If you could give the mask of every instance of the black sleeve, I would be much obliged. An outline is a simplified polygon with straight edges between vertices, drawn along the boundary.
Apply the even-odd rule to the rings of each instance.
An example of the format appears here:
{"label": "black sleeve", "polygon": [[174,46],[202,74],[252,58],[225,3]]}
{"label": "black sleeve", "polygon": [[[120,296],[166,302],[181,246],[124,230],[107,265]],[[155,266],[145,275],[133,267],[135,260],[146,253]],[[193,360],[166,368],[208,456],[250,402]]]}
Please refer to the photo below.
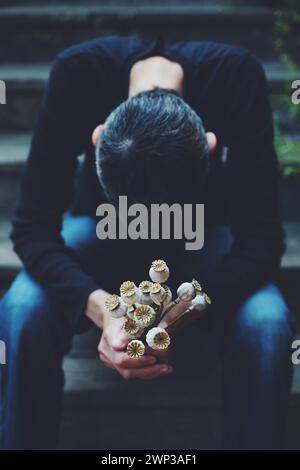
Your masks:
{"label": "black sleeve", "polygon": [[269,103],[266,79],[262,67],[251,55],[247,54],[239,68],[235,82],[235,89],[227,90],[228,96],[232,97],[227,114],[229,147],[228,158],[228,170],[230,191],[231,227],[235,240],[232,250],[222,259],[214,271],[210,274],[207,285],[207,290],[216,306],[221,309],[234,309],[252,293],[273,279],[280,265],[281,256],[284,251],[284,236],[280,219],[277,159],[273,144],[273,131],[272,114]]}
{"label": "black sleeve", "polygon": [[82,150],[84,131],[85,97],[83,91],[84,85],[79,74],[69,64],[58,58],[54,63],[46,89],[32,141],[30,151],[21,182],[21,192],[13,220],[13,228],[11,236],[15,250],[24,264],[25,268],[62,306],[65,313],[69,315],[71,323],[75,325],[84,312],[88,295],[98,287],[94,280],[82,270],[73,251],[65,245],[61,236],[62,218],[64,212],[69,208],[72,197],[74,173],[77,165],[77,156]]}

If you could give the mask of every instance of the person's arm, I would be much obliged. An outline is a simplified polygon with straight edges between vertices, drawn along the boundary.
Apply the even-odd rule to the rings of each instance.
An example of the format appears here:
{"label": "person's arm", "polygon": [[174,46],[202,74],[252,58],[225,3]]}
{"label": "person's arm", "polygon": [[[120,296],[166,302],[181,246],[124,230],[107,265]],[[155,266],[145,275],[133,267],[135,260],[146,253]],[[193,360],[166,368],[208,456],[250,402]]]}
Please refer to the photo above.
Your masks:
{"label": "person's arm", "polygon": [[82,151],[86,134],[84,115],[86,103],[85,83],[69,63],[57,58],[52,68],[33,137],[29,157],[22,177],[21,192],[13,220],[13,228],[11,236],[15,250],[21,259],[25,268],[50,294],[62,307],[62,311],[69,314],[69,320],[75,326],[80,316],[84,314],[89,294],[99,287],[91,277],[83,271],[76,259],[76,253],[66,246],[61,235],[62,215],[69,208],[72,198],[74,174],[77,164],[77,157]]}
{"label": "person's arm", "polygon": [[230,141],[228,159],[228,172],[230,192],[231,214],[231,227],[235,240],[232,250],[224,257],[208,278],[205,288],[218,309],[233,310],[253,292],[272,280],[280,265],[281,256],[284,250],[284,236],[281,224],[279,205],[277,159],[273,144],[273,131],[272,114],[269,103],[266,80],[261,65],[249,54],[245,58],[239,69],[237,76],[238,89],[233,98],[227,118],[229,124],[228,137]]}

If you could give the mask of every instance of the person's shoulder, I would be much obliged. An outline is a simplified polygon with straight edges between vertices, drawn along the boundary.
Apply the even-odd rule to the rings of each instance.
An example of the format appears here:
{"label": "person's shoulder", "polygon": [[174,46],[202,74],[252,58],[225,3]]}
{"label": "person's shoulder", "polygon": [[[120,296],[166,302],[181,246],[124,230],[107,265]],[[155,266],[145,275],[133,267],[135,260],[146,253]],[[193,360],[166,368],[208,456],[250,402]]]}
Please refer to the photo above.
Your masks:
{"label": "person's shoulder", "polygon": [[126,45],[127,39],[120,36],[107,36],[100,37],[73,45],[60,51],[54,58],[51,65],[50,76],[58,80],[62,77],[68,77],[69,80],[74,81],[91,80],[93,75],[103,75],[116,61],[120,60],[120,55],[125,54]]}
{"label": "person's shoulder", "polygon": [[57,54],[55,60],[65,62],[80,63],[89,60],[98,59],[96,60],[103,59],[113,60],[118,54],[121,55],[130,39],[122,36],[103,36],[73,45],[63,50]]}
{"label": "person's shoulder", "polygon": [[233,83],[248,83],[253,81],[258,82],[263,82],[265,79],[265,75],[263,66],[257,57],[247,49],[238,46],[219,43],[208,42],[199,47],[196,55],[198,63],[210,70],[213,76],[215,71],[218,78],[224,81],[224,84],[228,82]]}
{"label": "person's shoulder", "polygon": [[220,66],[220,65],[229,66],[239,65],[245,63],[256,65],[258,61],[251,53],[250,51],[242,47],[223,43],[211,42],[205,42],[194,41],[183,43],[184,50],[194,63],[205,63]]}
{"label": "person's shoulder", "polygon": [[232,45],[224,44],[215,44],[215,60],[218,61],[223,62],[225,67],[230,68],[232,72],[239,70],[242,74],[243,70],[247,75],[247,73],[254,74],[263,72],[263,68],[261,63],[257,57],[253,53],[246,49],[241,47]]}

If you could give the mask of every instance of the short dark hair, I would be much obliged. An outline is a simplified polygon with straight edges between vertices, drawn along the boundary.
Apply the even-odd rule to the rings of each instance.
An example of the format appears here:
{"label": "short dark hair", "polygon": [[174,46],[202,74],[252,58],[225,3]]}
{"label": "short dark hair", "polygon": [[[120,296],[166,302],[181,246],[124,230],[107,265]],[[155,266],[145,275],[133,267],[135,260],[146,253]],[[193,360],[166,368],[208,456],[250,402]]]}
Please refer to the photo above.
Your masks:
{"label": "short dark hair", "polygon": [[109,200],[116,201],[119,195],[126,195],[131,202],[188,202],[194,198],[195,190],[198,194],[202,187],[207,172],[209,150],[207,140],[201,119],[191,107],[175,92],[158,88],[153,90],[142,92],[128,99],[117,107],[109,116],[106,121],[96,149],[96,166],[99,179]]}

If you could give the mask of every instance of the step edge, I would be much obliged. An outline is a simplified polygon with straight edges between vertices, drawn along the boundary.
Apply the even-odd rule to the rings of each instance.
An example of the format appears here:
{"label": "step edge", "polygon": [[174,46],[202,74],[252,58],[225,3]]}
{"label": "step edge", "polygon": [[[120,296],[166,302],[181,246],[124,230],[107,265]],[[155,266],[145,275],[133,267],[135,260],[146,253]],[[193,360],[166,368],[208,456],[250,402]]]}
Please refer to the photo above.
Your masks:
{"label": "step edge", "polygon": [[97,15],[101,14],[108,17],[124,18],[124,20],[129,20],[136,16],[152,16],[165,15],[170,18],[170,15],[185,17],[197,14],[200,16],[217,18],[230,16],[239,20],[243,17],[249,21],[249,19],[274,19],[274,10],[264,7],[250,6],[198,5],[191,4],[183,6],[181,5],[158,5],[154,4],[150,6],[146,5],[100,5],[72,5],[72,11],[69,4],[60,5],[38,5],[22,6],[18,5],[0,8],[0,18],[17,18],[21,16],[26,19],[49,17],[61,20],[65,18],[71,20],[80,18],[85,19],[90,19],[92,15]]}

